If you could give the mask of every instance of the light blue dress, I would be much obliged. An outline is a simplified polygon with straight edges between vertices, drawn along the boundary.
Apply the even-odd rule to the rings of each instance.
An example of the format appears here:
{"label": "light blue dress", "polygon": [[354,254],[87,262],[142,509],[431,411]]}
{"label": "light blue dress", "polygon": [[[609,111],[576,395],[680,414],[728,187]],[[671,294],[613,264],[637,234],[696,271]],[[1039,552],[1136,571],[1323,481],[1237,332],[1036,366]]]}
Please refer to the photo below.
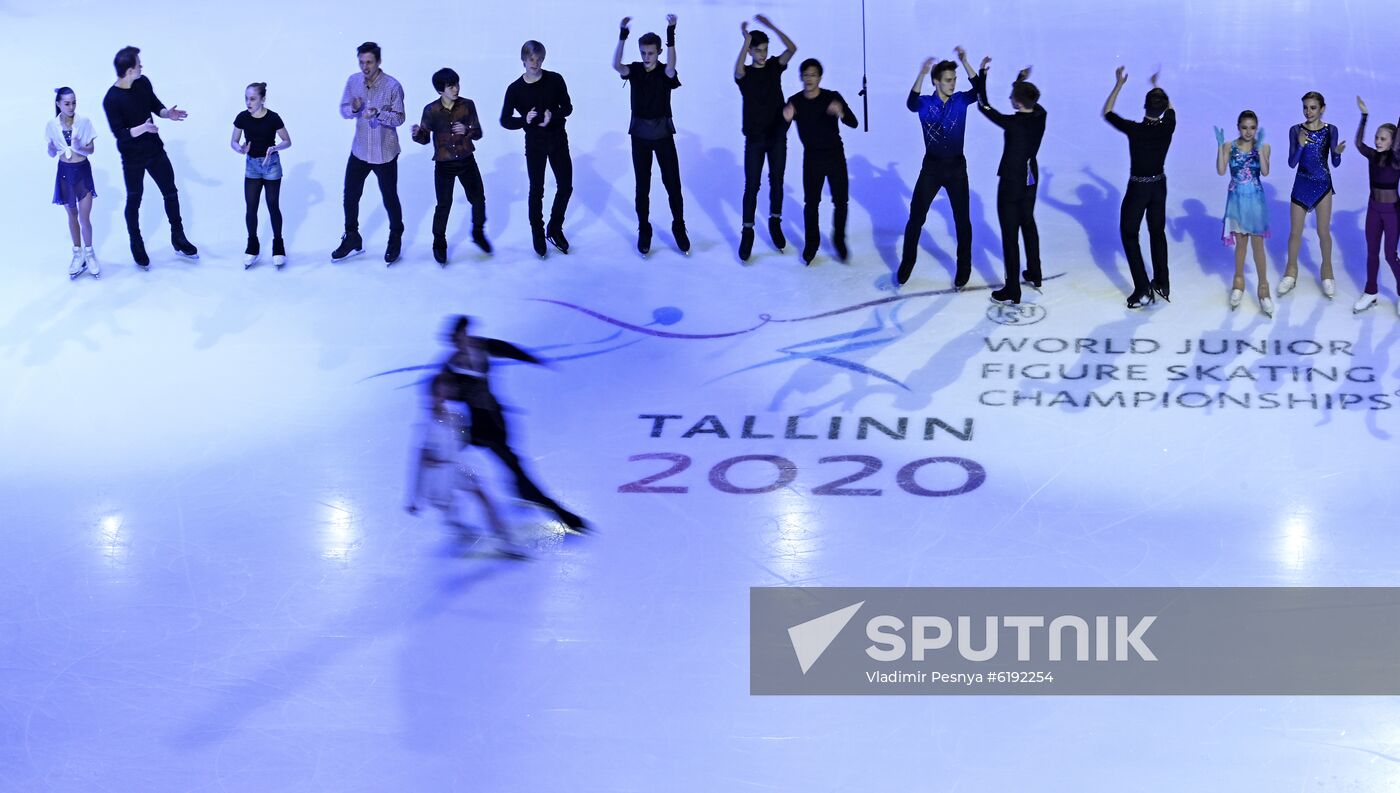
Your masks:
{"label": "light blue dress", "polygon": [[1228,244],[1234,244],[1234,233],[1266,237],[1270,236],[1266,201],[1260,177],[1261,161],[1257,143],[1247,152],[1241,151],[1236,143],[1232,141],[1229,160],[1231,178],[1223,223],[1223,239]]}

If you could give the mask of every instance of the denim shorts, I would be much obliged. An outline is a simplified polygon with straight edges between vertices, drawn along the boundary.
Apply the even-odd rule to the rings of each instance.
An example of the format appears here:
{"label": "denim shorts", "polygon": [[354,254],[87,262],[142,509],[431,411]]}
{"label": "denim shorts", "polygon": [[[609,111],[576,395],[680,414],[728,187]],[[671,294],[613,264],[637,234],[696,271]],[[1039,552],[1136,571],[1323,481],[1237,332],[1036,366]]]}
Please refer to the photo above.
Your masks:
{"label": "denim shorts", "polygon": [[260,179],[270,181],[281,180],[282,174],[279,152],[273,152],[267,159],[267,164],[263,165],[264,157],[247,156],[245,166],[245,179]]}

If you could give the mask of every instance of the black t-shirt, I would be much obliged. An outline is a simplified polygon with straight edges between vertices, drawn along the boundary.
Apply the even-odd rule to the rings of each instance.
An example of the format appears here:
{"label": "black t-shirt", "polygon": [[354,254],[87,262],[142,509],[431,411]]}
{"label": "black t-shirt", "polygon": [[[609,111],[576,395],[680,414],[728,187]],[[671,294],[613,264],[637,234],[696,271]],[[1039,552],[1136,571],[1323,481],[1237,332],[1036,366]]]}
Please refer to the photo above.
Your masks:
{"label": "black t-shirt", "polygon": [[1114,127],[1128,136],[1130,153],[1130,175],[1137,177],[1149,177],[1163,175],[1164,164],[1176,125],[1175,109],[1168,108],[1158,120],[1147,120],[1140,122],[1128,121],[1112,111],[1105,115],[1105,119]]}
{"label": "black t-shirt", "polygon": [[143,125],[166,107],[155,95],[150,80],[143,76],[133,82],[131,88],[123,89],[113,85],[103,98],[103,107],[119,151],[123,158],[151,156],[163,150],[163,143],[158,134],[149,132],[133,138],[129,132],[133,128]]}
{"label": "black t-shirt", "polygon": [[[533,140],[548,140],[552,136],[564,134],[566,118],[572,113],[573,108],[565,81],[560,74],[541,69],[541,78],[533,83],[527,82],[523,75],[512,82],[506,90],[500,120],[501,125],[508,129],[524,129],[527,143]],[[552,111],[548,126],[541,126],[545,110]],[[527,124],[524,118],[532,110],[538,112],[534,120]]]}
{"label": "black t-shirt", "polygon": [[633,62],[628,65],[628,72],[620,77],[629,82],[631,90],[631,112],[634,119],[649,120],[670,119],[672,115],[670,99],[671,91],[680,86],[679,76],[667,77],[664,63],[658,63],[649,73],[642,62]]}
{"label": "black t-shirt", "polygon": [[781,76],[788,66],[775,58],[769,58],[763,67],[746,66],[744,76],[735,80],[743,98],[742,119],[742,131],[745,136],[765,136],[777,129],[786,130],[787,123],[782,116],[784,101],[781,86]]}
{"label": "black t-shirt", "polygon": [[799,137],[804,145],[804,152],[843,151],[843,145],[837,123],[838,119],[827,112],[832,101],[840,101],[842,108],[840,122],[855,128],[858,123],[854,112],[839,93],[821,88],[817,96],[809,99],[800,91],[789,98],[788,102],[794,105],[794,121],[797,125]]}
{"label": "black t-shirt", "polygon": [[245,109],[237,115],[233,123],[234,127],[242,130],[250,146],[248,154],[253,157],[265,157],[269,148],[275,144],[277,131],[284,128],[282,120],[276,112],[268,110],[262,118],[255,118]]}

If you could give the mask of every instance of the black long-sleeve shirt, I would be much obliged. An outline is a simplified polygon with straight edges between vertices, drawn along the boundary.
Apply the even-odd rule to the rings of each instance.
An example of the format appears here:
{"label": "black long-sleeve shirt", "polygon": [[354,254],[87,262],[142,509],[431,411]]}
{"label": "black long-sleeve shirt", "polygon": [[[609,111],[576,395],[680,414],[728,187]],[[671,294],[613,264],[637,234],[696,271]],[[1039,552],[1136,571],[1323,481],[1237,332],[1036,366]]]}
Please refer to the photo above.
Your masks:
{"label": "black long-sleeve shirt", "polygon": [[113,85],[104,96],[103,107],[119,151],[123,158],[141,158],[154,155],[163,150],[163,143],[158,133],[148,132],[132,138],[131,129],[145,124],[165,109],[165,105],[155,96],[150,80],[144,76],[136,79],[128,90]]}
{"label": "black long-sleeve shirt", "polygon": [[[500,120],[501,125],[508,129],[525,129],[527,145],[531,140],[542,140],[564,132],[566,118],[572,113],[573,108],[564,79],[557,73],[542,69],[540,79],[533,83],[526,82],[523,76],[512,82],[506,90]],[[541,126],[546,109],[552,113],[548,126]],[[533,109],[538,113],[532,122],[526,123],[525,116]]]}
{"label": "black long-sleeve shirt", "polygon": [[836,117],[826,112],[833,101],[840,102],[842,109],[840,122],[854,128],[859,124],[855,113],[838,92],[821,89],[815,98],[807,98],[803,92],[798,92],[787,100],[794,108],[794,119],[805,152],[843,151],[843,145]]}
{"label": "black long-sleeve shirt", "polygon": [[539,365],[540,360],[530,353],[508,342],[487,338],[478,338],[479,348],[471,366],[463,367],[454,366],[451,358],[444,362],[441,373],[448,381],[451,400],[464,402],[475,409],[498,413],[500,406],[489,388],[490,358],[506,358]]}
{"label": "black long-sleeve shirt", "polygon": [[1104,115],[1105,121],[1128,136],[1131,163],[1130,174],[1134,177],[1152,177],[1164,174],[1164,164],[1176,125],[1175,109],[1168,108],[1159,119],[1150,119],[1140,122],[1128,121],[1112,111]]}
{"label": "black long-sleeve shirt", "polygon": [[1029,112],[1001,113],[990,105],[986,90],[986,76],[984,72],[972,80],[978,95],[978,108],[987,119],[1004,130],[1004,149],[998,168],[998,176],[1004,179],[1017,179],[1023,185],[1039,184],[1037,155],[1045,132],[1047,116],[1045,109],[1038,103]]}
{"label": "black long-sleeve shirt", "polygon": [[[433,161],[451,161],[464,160],[472,156],[475,148],[473,142],[482,138],[483,130],[474,104],[471,100],[459,97],[449,110],[440,99],[425,106],[417,133],[412,137],[415,142],[426,145],[431,141],[434,145]],[[465,125],[466,132],[462,134],[452,133],[452,126],[455,122]]]}

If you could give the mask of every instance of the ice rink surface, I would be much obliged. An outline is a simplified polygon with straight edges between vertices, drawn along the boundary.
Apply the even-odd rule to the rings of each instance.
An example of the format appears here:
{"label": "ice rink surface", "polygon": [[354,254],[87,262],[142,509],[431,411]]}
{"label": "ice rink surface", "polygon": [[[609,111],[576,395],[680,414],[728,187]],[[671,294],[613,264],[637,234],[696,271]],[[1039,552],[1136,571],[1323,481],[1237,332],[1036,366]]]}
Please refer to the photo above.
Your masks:
{"label": "ice rink surface", "polygon": [[[1242,697],[750,697],[747,598],[751,586],[1386,586],[1394,584],[1400,321],[1388,272],[1377,308],[1351,314],[1364,277],[1366,169],[1351,145],[1335,175],[1338,298],[1323,299],[1310,220],[1299,286],[1267,320],[1253,302],[1226,309],[1233,253],[1219,242],[1227,179],[1215,176],[1213,131],[1253,108],[1273,145],[1271,279],[1281,276],[1288,230],[1286,136],[1305,90],[1324,92],[1330,120],[1351,140],[1362,94],[1376,123],[1396,119],[1393,6],[1383,3],[871,3],[868,9],[870,132],[843,129],[851,177],[850,262],[824,251],[809,268],[760,239],[748,264],[737,261],[743,147],[732,70],[742,20],[762,9],[827,69],[824,82],[861,108],[860,4],[687,2],[664,8],[606,3],[357,3],[195,9],[179,3],[0,3],[16,77],[0,146],[8,174],[0,345],[0,787],[7,790],[956,791],[1382,791],[1400,788],[1400,725],[1392,698]],[[990,306],[1002,267],[994,204],[1001,133],[974,113],[968,128],[975,252],[972,288],[952,294],[952,220],[944,197],[934,203],[912,281],[890,284],[923,144],[904,100],[922,59],[989,53],[997,106],[1017,68],[1031,63],[1049,115],[1038,210],[1048,282],[1017,311]],[[546,490],[597,527],[593,536],[570,535],[487,472],[533,562],[497,560],[458,540],[434,513],[413,518],[402,507],[425,367],[444,357],[443,318],[456,313],[548,360],[549,366],[499,365],[493,374],[517,447]],[[428,75],[452,65],[487,123],[479,149],[495,256],[470,246],[467,202],[458,194],[446,269],[430,258],[431,161],[404,133],[399,184],[408,226],[403,261],[384,267],[385,217],[371,179],[362,206],[367,255],[332,265],[351,128],[335,108],[361,40],[382,45],[384,70],[404,83],[411,121],[433,97]],[[657,32],[677,12],[680,88],[673,98],[693,255],[674,252],[660,180],[653,185],[654,254],[635,255],[626,89],[608,68],[620,16]],[[1120,62],[1131,74],[1118,109],[1130,117],[1158,66],[1180,118],[1168,169],[1173,302],[1131,313],[1116,220],[1128,165],[1126,141],[1097,116]],[[120,167],[100,106],[115,50],[134,43],[161,99],[191,112],[186,122],[160,122],[199,262],[174,257],[154,185],[142,213],[153,266],[140,273],[126,252]],[[530,254],[522,138],[494,121],[524,39],[541,39],[575,99],[569,130],[576,172],[568,256]],[[288,267],[242,269],[242,161],[226,144],[245,84],[263,80],[295,143],[283,156]],[[65,83],[98,129],[94,218],[103,278],[66,279],[69,244],[42,141],[51,88]],[[787,234],[801,244],[800,142],[789,133]]]}

